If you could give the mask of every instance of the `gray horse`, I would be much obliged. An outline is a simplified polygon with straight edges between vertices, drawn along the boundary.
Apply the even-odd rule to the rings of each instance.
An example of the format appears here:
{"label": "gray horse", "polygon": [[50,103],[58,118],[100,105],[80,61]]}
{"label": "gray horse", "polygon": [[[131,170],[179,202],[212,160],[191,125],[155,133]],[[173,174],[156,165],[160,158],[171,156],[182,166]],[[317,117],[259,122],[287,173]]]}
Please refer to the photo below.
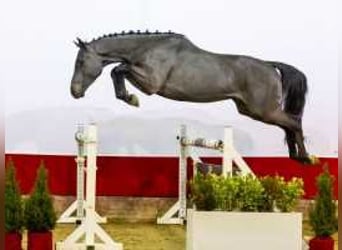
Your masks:
{"label": "gray horse", "polygon": [[78,38],[75,43],[79,48],[71,84],[71,93],[74,98],[84,97],[85,92],[101,73],[104,67],[113,63],[118,63],[111,72],[116,98],[134,106],[139,106],[138,98],[133,94],[128,93],[125,86],[125,79],[147,95],[157,94],[163,97],[179,101],[200,102],[211,102],[232,99],[235,103],[239,112],[253,119],[280,127],[285,131],[290,157],[302,163],[311,163],[311,159],[305,148],[302,127],[302,117],[307,89],[306,76],[301,72],[292,66],[283,63],[265,61],[247,56],[218,54],[206,51],[196,46],[183,35],[170,32],[135,32],[131,31],[127,33],[113,34],[103,36],[90,42],[85,42]]}

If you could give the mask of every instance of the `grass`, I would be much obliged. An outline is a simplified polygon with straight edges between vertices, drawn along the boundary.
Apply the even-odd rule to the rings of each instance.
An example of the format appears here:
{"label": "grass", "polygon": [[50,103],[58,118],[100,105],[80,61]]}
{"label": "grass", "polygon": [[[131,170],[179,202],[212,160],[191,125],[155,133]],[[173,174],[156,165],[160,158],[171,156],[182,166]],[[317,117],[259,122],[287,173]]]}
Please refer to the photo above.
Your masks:
{"label": "grass", "polygon": [[[150,223],[126,223],[120,222],[118,223],[113,223],[102,225],[101,226],[112,238],[115,241],[122,243],[125,250],[180,250],[185,249],[185,226],[175,225],[158,225]],[[54,231],[54,237],[55,241],[59,241],[63,240],[75,229],[75,225],[65,224],[63,225],[58,225]],[[24,246],[26,239],[24,235]]]}
{"label": "grass", "polygon": [[[114,240],[123,244],[125,250],[185,250],[185,226],[173,225],[158,225],[150,223],[131,223],[117,222],[103,225],[102,226],[105,230]],[[54,237],[55,241],[60,241],[64,239],[75,229],[75,225],[58,225],[54,231]],[[309,240],[313,235],[307,222],[303,222],[303,232],[305,240]],[[338,249],[337,233],[332,236],[335,240],[335,249]],[[24,245],[26,245],[26,235],[24,235]]]}

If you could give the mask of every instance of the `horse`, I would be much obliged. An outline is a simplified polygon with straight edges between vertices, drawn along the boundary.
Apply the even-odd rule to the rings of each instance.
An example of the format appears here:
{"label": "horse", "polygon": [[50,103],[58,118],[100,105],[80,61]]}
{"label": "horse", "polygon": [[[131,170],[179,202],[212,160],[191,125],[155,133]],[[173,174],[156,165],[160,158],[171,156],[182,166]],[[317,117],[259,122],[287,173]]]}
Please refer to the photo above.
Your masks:
{"label": "horse", "polygon": [[307,91],[307,80],[305,75],[295,67],[281,62],[261,60],[250,56],[221,54],[210,52],[200,48],[193,44],[185,35],[172,32],[142,32],[122,32],[102,36],[89,42],[82,41],[79,37],[74,42],[79,49],[71,82],[71,94],[75,99],[84,97],[86,91],[102,72],[104,67],[111,64],[116,64],[110,74],[113,82],[116,98],[125,102],[130,105],[138,107],[139,103],[137,96],[128,92],[125,86],[125,79],[148,96],[156,94],[171,100],[202,103],[220,101],[231,99],[236,105],[238,112],[255,120],[268,124],[277,126],[284,130],[290,158],[304,164],[312,164],[312,159],[307,152],[304,143],[302,124],[302,119]]}

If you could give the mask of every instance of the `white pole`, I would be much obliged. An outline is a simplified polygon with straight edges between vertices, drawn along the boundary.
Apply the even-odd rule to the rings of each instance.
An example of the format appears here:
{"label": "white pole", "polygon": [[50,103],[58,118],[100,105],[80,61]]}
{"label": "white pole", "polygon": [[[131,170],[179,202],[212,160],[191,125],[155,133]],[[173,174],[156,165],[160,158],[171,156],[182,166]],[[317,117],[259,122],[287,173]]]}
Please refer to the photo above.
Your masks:
{"label": "white pole", "polygon": [[185,125],[181,125],[180,135],[180,139],[179,141],[180,145],[180,149],[179,176],[179,194],[178,196],[180,200],[180,206],[179,213],[178,217],[182,219],[186,219],[186,193],[187,173],[187,146],[182,145],[182,139],[186,137],[186,127]]}
{"label": "white pole", "polygon": [[77,142],[78,148],[77,158],[75,160],[77,164],[77,198],[76,196],[77,204],[76,218],[77,217],[76,223],[80,223],[82,219],[84,216],[84,201],[85,203],[84,194],[84,173],[86,149],[85,148],[85,142],[84,125],[79,125],[77,131],[75,135],[75,138]]}
{"label": "white pole", "polygon": [[228,173],[231,177],[233,173],[233,158],[234,158],[232,150],[233,148],[233,134],[231,126],[228,126],[224,128],[224,137],[223,156],[223,161],[222,174],[225,178],[226,177]]}
{"label": "white pole", "polygon": [[77,212],[76,210],[77,223],[80,223],[82,219],[84,216],[84,167],[85,161],[84,157],[79,156],[78,155],[76,159],[77,165],[77,199]]}
{"label": "white pole", "polygon": [[[93,222],[95,221],[94,210],[95,212],[95,205],[96,175],[96,171],[97,165],[96,167],[97,144],[97,130],[96,125],[92,124],[87,127],[87,166],[86,183],[87,181],[86,188],[86,200],[87,204],[86,211],[86,218]],[[86,245],[89,246],[94,245],[95,241],[95,236],[94,229],[91,225],[91,223],[85,225],[89,225],[86,230]]]}

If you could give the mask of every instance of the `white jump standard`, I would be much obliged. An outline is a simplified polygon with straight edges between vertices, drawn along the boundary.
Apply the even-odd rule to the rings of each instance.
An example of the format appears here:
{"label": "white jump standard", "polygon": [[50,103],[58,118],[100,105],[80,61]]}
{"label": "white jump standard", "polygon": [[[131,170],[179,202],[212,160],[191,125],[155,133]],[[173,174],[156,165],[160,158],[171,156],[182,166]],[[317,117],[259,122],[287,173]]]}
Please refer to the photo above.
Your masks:
{"label": "white jump standard", "polygon": [[[80,126],[75,136],[78,144],[78,156],[76,160],[78,168],[78,182],[77,199],[70,211],[76,209],[76,217],[72,219],[81,223],[63,242],[59,242],[55,245],[57,250],[124,250],[122,244],[114,241],[98,224],[101,217],[95,212],[96,186],[96,169],[97,141],[97,130],[96,125],[92,124],[85,127]],[[86,197],[84,200],[84,189],[83,191],[79,189],[80,185],[84,182],[83,175],[85,170],[86,171]],[[84,164],[85,161],[84,156],[86,156],[86,167],[84,171]],[[97,238],[100,241],[96,241]]]}
{"label": "white jump standard", "polygon": [[203,138],[198,138],[194,139],[187,137],[186,125],[182,125],[181,127],[179,139],[180,150],[179,165],[179,180],[178,201],[161,217],[157,219],[157,224],[183,224],[186,219],[186,211],[187,207],[186,202],[187,168],[187,158],[190,157],[194,163],[194,176],[196,173],[196,163],[203,163],[200,158],[189,153],[191,147],[197,147],[215,150],[217,150],[223,153],[222,168],[222,175],[226,176],[233,174],[233,162],[234,162],[240,174],[244,175],[249,174],[254,175],[251,170],[240,155],[238,153],[233,146],[233,135],[231,127],[225,127],[224,132],[224,143],[220,140],[207,140]]}
{"label": "white jump standard", "polygon": [[[86,205],[84,194],[85,187],[84,186],[84,179],[86,170],[85,167],[85,163],[87,154],[85,145],[86,141],[84,127],[83,125],[79,125],[76,133],[75,134],[75,139],[77,143],[78,147],[78,152],[77,156],[75,160],[77,164],[77,183],[76,200],[65,210],[57,221],[57,223],[70,223],[75,224],[73,223],[79,224],[84,216],[85,212],[85,203]],[[106,223],[107,221],[106,217],[101,217],[95,210],[96,221],[99,223]]]}

